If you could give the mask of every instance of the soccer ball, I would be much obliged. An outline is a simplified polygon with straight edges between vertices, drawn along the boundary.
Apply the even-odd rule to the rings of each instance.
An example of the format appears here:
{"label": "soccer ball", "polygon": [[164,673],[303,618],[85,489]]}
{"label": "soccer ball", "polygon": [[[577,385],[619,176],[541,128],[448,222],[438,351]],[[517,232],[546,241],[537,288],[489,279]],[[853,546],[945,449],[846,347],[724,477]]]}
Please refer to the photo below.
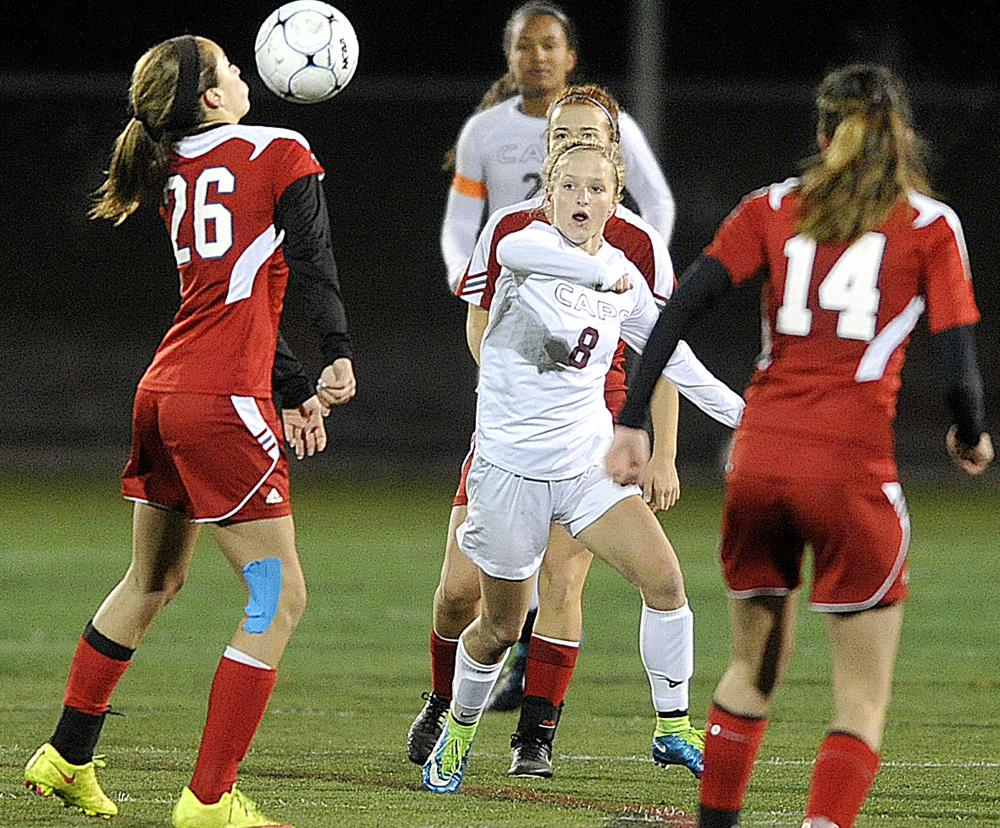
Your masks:
{"label": "soccer ball", "polygon": [[260,77],[270,90],[288,101],[309,104],[327,100],[343,89],[354,75],[358,63],[359,48],[355,30],[342,12],[319,0],[295,0],[278,8],[265,19],[258,32],[255,44],[255,60]]}

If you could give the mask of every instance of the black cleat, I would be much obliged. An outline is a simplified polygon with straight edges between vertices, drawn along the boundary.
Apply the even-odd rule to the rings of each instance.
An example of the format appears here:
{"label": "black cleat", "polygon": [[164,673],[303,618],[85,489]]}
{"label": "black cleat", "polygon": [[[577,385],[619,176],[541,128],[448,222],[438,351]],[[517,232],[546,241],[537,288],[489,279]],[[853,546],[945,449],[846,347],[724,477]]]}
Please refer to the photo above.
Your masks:
{"label": "black cleat", "polygon": [[485,709],[492,711],[508,712],[516,710],[520,707],[524,698],[526,659],[519,657],[513,657],[509,661],[491,693]]}
{"label": "black cleat", "polygon": [[511,740],[512,758],[512,763],[508,772],[508,776],[523,777],[551,778],[554,773],[552,762],[552,743],[543,739],[532,738],[514,734]]}
{"label": "black cleat", "polygon": [[444,727],[451,700],[441,696],[432,691],[423,693],[421,697],[427,701],[423,708],[410,727],[407,738],[407,752],[409,760],[415,764],[423,766],[430,755]]}

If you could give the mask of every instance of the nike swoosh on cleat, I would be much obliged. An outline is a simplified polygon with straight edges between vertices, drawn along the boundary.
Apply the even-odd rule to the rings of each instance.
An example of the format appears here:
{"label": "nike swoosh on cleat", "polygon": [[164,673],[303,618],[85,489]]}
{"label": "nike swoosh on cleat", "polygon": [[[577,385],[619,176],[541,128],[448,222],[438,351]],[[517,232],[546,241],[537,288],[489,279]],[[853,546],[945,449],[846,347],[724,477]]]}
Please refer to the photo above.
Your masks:
{"label": "nike swoosh on cleat", "polygon": [[67,784],[73,784],[75,781],[75,774],[71,776],[67,776],[60,768],[56,767],[56,769],[60,775]]}
{"label": "nike swoosh on cleat", "polygon": [[432,763],[428,770],[428,777],[432,785],[439,787],[446,787],[450,782],[450,778],[445,778],[441,777],[437,770],[437,767]]}

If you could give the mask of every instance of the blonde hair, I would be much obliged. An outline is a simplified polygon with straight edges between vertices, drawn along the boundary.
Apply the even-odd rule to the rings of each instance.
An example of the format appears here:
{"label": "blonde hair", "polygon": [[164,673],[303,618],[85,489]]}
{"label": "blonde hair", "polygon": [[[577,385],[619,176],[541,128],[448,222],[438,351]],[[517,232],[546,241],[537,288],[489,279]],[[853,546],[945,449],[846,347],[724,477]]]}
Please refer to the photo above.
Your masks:
{"label": "blonde hair", "polygon": [[108,219],[119,225],[143,203],[160,203],[167,180],[174,146],[182,136],[201,123],[205,113],[200,99],[204,91],[218,84],[213,42],[202,37],[183,36],[164,41],[152,47],[139,58],[133,70],[129,93],[133,116],[115,141],[106,180],[95,193],[96,201],[89,212],[91,218]]}
{"label": "blonde hair", "polygon": [[858,64],[829,73],[817,90],[818,134],[829,142],[824,152],[807,161],[800,187],[801,213],[797,231],[820,242],[855,239],[879,226],[900,199],[909,191],[930,192],[922,159],[922,145],[912,128],[912,116],[903,85],[888,69],[880,66]]}
{"label": "blonde hair", "polygon": [[590,105],[600,110],[608,119],[612,141],[620,144],[619,113],[619,104],[615,97],[607,90],[600,86],[592,84],[585,85],[569,85],[552,103],[546,112],[547,133],[551,142],[551,123],[557,109],[564,105]]}
{"label": "blonde hair", "polygon": [[616,175],[615,202],[621,201],[624,186],[625,176],[625,166],[617,143],[605,143],[592,138],[564,140],[558,143],[552,148],[546,157],[543,169],[543,176],[546,183],[546,189],[550,192],[556,181],[561,167],[572,153],[580,151],[590,151],[596,153],[610,163]]}
{"label": "blonde hair", "polygon": [[[514,36],[524,21],[535,17],[552,16],[560,23],[565,35],[568,47],[571,51],[578,52],[578,40],[574,24],[562,9],[554,3],[543,0],[530,0],[512,11],[505,25],[502,41],[503,56],[508,56],[514,44]],[[517,94],[519,89],[509,69],[488,88],[475,108],[474,113],[483,111]],[[457,142],[447,151],[441,169],[446,172],[455,170],[456,152]]]}

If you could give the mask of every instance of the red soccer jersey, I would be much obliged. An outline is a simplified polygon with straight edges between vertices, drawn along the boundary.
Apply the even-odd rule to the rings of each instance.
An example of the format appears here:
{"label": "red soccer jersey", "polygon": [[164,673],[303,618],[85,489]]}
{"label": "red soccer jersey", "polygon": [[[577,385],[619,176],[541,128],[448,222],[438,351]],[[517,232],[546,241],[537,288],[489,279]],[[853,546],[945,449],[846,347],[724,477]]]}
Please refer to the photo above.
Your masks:
{"label": "red soccer jersey", "polygon": [[[830,447],[833,455],[846,459],[837,471],[895,476],[892,427],[905,352],[910,333],[926,308],[931,332],[978,322],[963,233],[956,213],[940,201],[915,193],[899,203],[879,228],[851,242],[819,243],[796,233],[800,201],[795,178],[747,196],[723,224],[704,253],[722,262],[738,285],[763,270],[768,278],[762,292],[763,350],[745,397],[747,404],[740,431],[764,442],[775,438],[775,448],[797,439]],[[792,453],[778,450],[774,459],[775,468],[787,467]]]}
{"label": "red soccer jersey", "polygon": [[180,391],[270,398],[278,326],[289,272],[282,251],[283,234],[274,227],[274,211],[283,192],[294,180],[323,171],[302,135],[289,130],[256,126],[226,125],[182,139],[177,146],[161,212],[170,235],[180,276],[181,305],[139,386],[152,391]]}
{"label": "red soccer jersey", "polygon": [[[665,245],[651,235],[651,228],[630,211],[620,205],[605,225],[604,238],[611,244],[621,250],[645,278],[660,308],[671,296],[675,281],[672,264]],[[478,302],[481,307],[489,309],[495,284],[501,268],[496,257],[496,248],[502,238],[524,228],[533,221],[549,222],[540,206],[525,207],[528,202],[495,212],[484,229],[482,234],[491,233],[488,252],[478,244],[457,293],[464,296],[482,292],[483,296]],[[605,398],[615,418],[622,407],[627,389],[625,366],[625,343],[620,340],[605,382]]]}

